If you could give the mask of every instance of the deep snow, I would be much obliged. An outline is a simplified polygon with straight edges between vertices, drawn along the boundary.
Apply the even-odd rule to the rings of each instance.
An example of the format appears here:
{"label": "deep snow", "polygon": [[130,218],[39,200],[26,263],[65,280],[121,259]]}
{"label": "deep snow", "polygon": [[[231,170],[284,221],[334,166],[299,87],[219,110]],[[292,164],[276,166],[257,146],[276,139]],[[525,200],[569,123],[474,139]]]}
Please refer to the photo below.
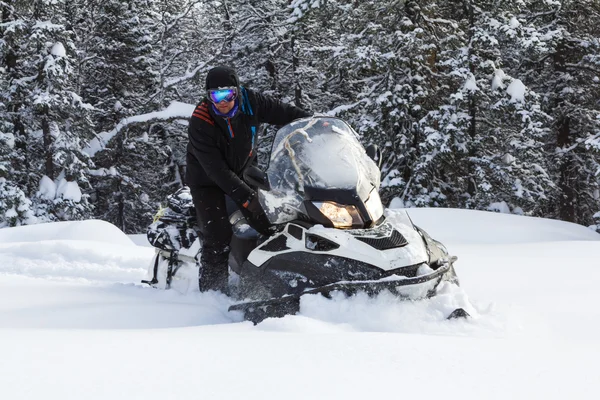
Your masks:
{"label": "deep snow", "polygon": [[[156,399],[187,398],[232,399],[378,398],[403,397],[467,399],[597,399],[600,395],[600,368],[596,367],[600,352],[599,235],[584,227],[563,222],[478,211],[439,209],[409,209],[410,217],[459,257],[456,267],[462,288],[448,286],[442,295],[428,301],[400,303],[390,296],[323,299],[312,295],[303,300],[300,315],[267,320],[256,326],[242,321],[239,314],[226,312],[231,300],[215,293],[182,295],[176,292],[151,289],[140,284],[154,252],[138,236],[130,238],[108,223],[97,221],[57,223],[0,230],[0,397],[7,399]],[[471,307],[474,319],[445,321],[448,311],[458,305]]]}

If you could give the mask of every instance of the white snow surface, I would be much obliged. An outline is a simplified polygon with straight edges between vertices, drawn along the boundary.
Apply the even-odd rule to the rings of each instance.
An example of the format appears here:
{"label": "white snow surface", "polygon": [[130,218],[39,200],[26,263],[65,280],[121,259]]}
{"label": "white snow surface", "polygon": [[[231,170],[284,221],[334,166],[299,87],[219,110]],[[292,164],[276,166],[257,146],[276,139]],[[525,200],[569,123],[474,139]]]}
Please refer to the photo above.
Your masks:
{"label": "white snow surface", "polygon": [[[152,289],[139,284],[155,252],[137,235],[134,242],[117,228],[103,221],[65,222],[0,229],[0,397],[7,399],[283,399],[377,399],[394,397],[432,399],[600,399],[600,369],[596,366],[600,351],[600,267],[600,235],[587,228],[566,222],[488,212],[450,209],[408,209],[410,218],[459,257],[455,265],[462,286],[446,285],[435,299],[404,303],[385,293],[375,298],[334,296],[331,301],[315,295],[304,297],[299,315],[267,320],[256,326],[227,311],[232,301],[219,293],[182,293]],[[449,321],[444,318],[457,306],[465,307],[474,317]]]}
{"label": "white snow surface", "polygon": [[50,53],[55,56],[58,57],[65,57],[66,55],[66,50],[64,46],[61,42],[56,42],[51,49]]}
{"label": "white snow surface", "polygon": [[79,187],[77,182],[73,181],[68,181],[62,178],[57,186],[57,196],[61,197],[66,200],[71,200],[75,202],[80,202],[82,198],[82,193]]}
{"label": "white snow surface", "polygon": [[498,69],[494,71],[494,76],[492,80],[492,85],[491,83],[492,90],[495,90],[499,88],[504,88],[503,80],[504,80],[506,76],[503,70],[502,69]]}
{"label": "white snow surface", "polygon": [[464,90],[474,92],[478,90],[478,88],[475,77],[471,74],[470,74],[464,85]]}
{"label": "white snow surface", "polygon": [[55,182],[50,178],[44,174],[40,180],[39,187],[39,191],[38,189],[37,195],[43,198],[50,199],[50,200],[55,199],[57,190]]}
{"label": "white snow surface", "polygon": [[506,89],[507,93],[511,96],[511,102],[523,102],[525,95],[526,91],[526,87],[521,80],[515,78]]}

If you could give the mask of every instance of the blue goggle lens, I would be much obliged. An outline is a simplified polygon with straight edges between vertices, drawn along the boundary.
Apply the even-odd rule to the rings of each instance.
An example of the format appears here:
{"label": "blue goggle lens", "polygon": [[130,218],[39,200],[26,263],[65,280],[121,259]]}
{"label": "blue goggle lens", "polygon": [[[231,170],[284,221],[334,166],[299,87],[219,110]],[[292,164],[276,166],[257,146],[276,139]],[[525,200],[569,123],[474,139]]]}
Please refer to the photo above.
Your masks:
{"label": "blue goggle lens", "polygon": [[229,89],[209,90],[209,97],[212,103],[218,104],[223,101],[229,102],[235,100],[237,96],[237,91],[234,87]]}

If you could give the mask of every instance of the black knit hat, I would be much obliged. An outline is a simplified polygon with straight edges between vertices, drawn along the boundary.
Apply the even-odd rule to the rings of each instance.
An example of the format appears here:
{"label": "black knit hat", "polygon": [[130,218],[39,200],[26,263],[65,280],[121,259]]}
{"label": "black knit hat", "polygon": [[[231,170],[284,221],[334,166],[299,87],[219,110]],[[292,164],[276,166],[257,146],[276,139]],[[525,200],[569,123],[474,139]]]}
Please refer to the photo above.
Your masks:
{"label": "black knit hat", "polygon": [[221,87],[239,87],[239,79],[235,70],[229,67],[223,66],[218,66],[220,67],[215,67],[210,70],[209,71],[206,78],[206,90],[212,89],[216,89]]}

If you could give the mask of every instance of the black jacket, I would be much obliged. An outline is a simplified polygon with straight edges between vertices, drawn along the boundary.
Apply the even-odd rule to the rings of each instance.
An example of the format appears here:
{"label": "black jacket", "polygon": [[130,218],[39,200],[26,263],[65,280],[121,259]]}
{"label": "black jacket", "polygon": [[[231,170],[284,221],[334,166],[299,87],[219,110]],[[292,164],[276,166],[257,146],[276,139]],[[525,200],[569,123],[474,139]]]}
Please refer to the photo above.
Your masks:
{"label": "black jacket", "polygon": [[217,115],[206,98],[198,104],[189,122],[188,134],[189,140],[187,148],[187,168],[186,181],[188,186],[218,186],[236,202],[240,205],[251,198],[254,194],[253,190],[240,178],[245,167],[252,158],[257,146],[257,135],[260,123],[267,123],[277,125],[284,125],[296,119],[312,115],[303,110],[267,97],[248,89],[242,87],[238,99],[238,110],[235,116],[229,119]]}

